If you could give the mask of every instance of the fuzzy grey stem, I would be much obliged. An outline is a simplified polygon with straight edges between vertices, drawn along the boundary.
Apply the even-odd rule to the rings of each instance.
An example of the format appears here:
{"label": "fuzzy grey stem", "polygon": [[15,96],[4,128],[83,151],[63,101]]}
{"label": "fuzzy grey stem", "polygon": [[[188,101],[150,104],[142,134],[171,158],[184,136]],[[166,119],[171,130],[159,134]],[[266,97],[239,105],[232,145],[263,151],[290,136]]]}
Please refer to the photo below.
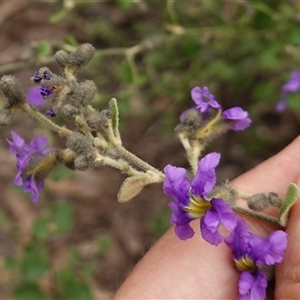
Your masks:
{"label": "fuzzy grey stem", "polygon": [[120,152],[122,158],[138,168],[144,171],[144,172],[151,171],[159,175],[159,177],[160,177],[162,181],[165,177],[164,173],[163,173],[150,165],[136,156],[132,153],[127,150],[122,146],[118,147],[118,149]]}
{"label": "fuzzy grey stem", "polygon": [[246,208],[238,207],[240,206],[236,206],[232,208],[235,211],[252,217],[269,223],[274,225],[282,227],[278,221],[278,219],[274,217],[268,216],[268,215],[257,212],[254,211]]}

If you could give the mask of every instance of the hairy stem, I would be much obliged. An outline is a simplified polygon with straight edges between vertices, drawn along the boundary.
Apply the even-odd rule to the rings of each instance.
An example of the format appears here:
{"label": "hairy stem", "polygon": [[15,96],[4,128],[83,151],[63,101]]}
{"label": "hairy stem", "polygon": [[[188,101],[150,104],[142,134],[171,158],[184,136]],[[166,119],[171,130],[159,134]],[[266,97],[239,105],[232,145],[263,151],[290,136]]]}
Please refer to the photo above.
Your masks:
{"label": "hairy stem", "polygon": [[269,223],[274,225],[282,227],[278,221],[278,219],[274,217],[264,214],[257,212],[254,211],[246,208],[236,206],[232,208],[235,211],[243,214]]}

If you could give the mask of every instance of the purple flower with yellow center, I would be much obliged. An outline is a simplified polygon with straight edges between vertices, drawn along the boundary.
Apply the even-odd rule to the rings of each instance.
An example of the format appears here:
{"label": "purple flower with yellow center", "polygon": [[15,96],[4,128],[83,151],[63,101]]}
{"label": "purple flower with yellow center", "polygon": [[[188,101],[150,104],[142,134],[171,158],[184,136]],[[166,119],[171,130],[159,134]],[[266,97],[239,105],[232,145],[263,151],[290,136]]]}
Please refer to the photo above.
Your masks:
{"label": "purple flower with yellow center", "polygon": [[289,94],[289,93],[293,92],[297,92],[300,91],[300,69],[299,71],[291,73],[290,78],[282,87],[281,92],[281,98],[276,107],[276,110],[279,112],[283,112],[286,108],[286,101]]}
{"label": "purple flower with yellow center", "polygon": [[16,167],[17,165],[18,172],[14,180],[14,184],[18,186],[23,186],[24,191],[32,194],[32,201],[35,202],[38,200],[39,194],[45,182],[41,179],[35,178],[35,175],[28,172],[28,168],[37,161],[43,157],[47,154],[53,150],[49,148],[45,148],[48,142],[47,138],[43,136],[34,138],[32,141],[26,144],[23,138],[19,136],[16,132],[12,131],[11,133],[12,137],[12,141],[7,139],[11,152],[16,155],[17,161]]}
{"label": "purple flower with yellow center", "polygon": [[219,153],[214,152],[207,155],[200,160],[197,173],[191,183],[186,176],[187,171],[183,168],[168,165],[163,169],[166,175],[163,186],[165,194],[172,197],[174,201],[169,203],[169,206],[172,210],[171,223],[175,224],[175,232],[178,237],[183,240],[190,238],[194,235],[194,231],[190,225],[191,220],[200,219],[200,228],[202,236],[206,241],[214,245],[221,243],[223,238],[218,229],[221,223],[230,231],[233,230],[236,224],[236,217],[226,202],[221,199],[212,198],[208,200],[207,196],[212,190],[216,182],[216,178],[215,167],[219,164],[220,157]]}
{"label": "purple flower with yellow center", "polygon": [[238,218],[236,227],[224,241],[229,247],[232,250],[233,258],[236,267],[241,273],[239,280],[239,299],[244,300],[264,300],[266,297],[267,277],[263,270],[264,267],[273,265],[282,261],[287,244],[287,234],[280,230],[274,231],[268,238],[263,238],[253,235],[249,230],[246,224],[242,219]]}
{"label": "purple flower with yellow center", "polygon": [[217,109],[221,108],[220,104],[215,100],[215,96],[212,94],[210,92],[208,87],[203,87],[202,90],[199,86],[195,87],[191,90],[191,96],[196,105],[196,108],[202,113],[206,112],[209,108],[210,107],[216,108]]}

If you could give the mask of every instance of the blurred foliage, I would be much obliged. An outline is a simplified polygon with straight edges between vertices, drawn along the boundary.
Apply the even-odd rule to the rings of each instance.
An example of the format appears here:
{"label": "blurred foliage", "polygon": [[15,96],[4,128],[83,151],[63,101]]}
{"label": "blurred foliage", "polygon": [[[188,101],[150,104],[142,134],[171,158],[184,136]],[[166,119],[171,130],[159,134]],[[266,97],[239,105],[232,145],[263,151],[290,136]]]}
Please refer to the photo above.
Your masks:
{"label": "blurred foliage", "polygon": [[91,42],[98,50],[89,70],[89,76],[95,80],[100,90],[95,103],[100,107],[105,105],[110,97],[116,97],[119,101],[121,115],[149,115],[157,113],[152,105],[161,99],[168,104],[172,103],[162,114],[160,121],[164,129],[162,134],[171,133],[180,111],[192,105],[188,91],[195,86],[208,86],[225,108],[239,104],[252,112],[254,121],[259,120],[260,116],[269,110],[273,110],[280,96],[280,88],[289,75],[300,63],[300,40],[299,36],[300,24],[300,3],[289,1],[241,1],[237,2],[219,1],[199,1],[187,3],[183,1],[107,1],[101,5],[88,2],[77,3],[73,8],[62,6],[52,17],[67,11],[57,22],[68,22],[74,26],[74,32],[80,28],[86,38],[77,42]]}
{"label": "blurred foliage", "polygon": [[[111,97],[117,97],[123,126],[127,116],[144,117],[149,118],[159,115],[160,128],[155,134],[160,135],[172,134],[174,126],[181,111],[193,105],[188,92],[195,86],[208,86],[225,108],[239,105],[248,110],[257,127],[239,134],[240,144],[243,144],[244,157],[257,154],[266,155],[278,147],[278,138],[265,126],[259,126],[266,115],[278,123],[275,106],[280,97],[281,86],[289,77],[289,73],[300,67],[300,2],[294,1],[171,1],[129,1],[117,0],[113,1],[62,1],[48,4],[56,9],[49,19],[49,24],[57,27],[61,23],[67,23],[70,29],[60,44],[66,50],[71,50],[79,44],[85,42],[93,44],[97,49],[96,54],[90,65],[81,76],[94,79],[99,91],[94,102],[97,107],[103,108]],[[75,221],[75,215],[69,201],[57,200],[46,205],[35,220],[32,229],[32,235],[27,238],[18,256],[6,256],[6,267],[14,278],[13,299],[94,299],[89,284],[89,279],[95,275],[96,266],[86,261],[75,246],[68,251],[69,255],[61,266],[54,268],[50,263],[52,252],[56,239],[67,239]],[[169,226],[169,211],[162,210],[156,213],[148,224],[149,231],[157,238],[161,236]],[[44,39],[37,42],[34,47],[33,56],[38,63],[47,62],[49,58],[59,47]],[[102,257],[111,249],[112,241],[110,235],[102,234],[96,238],[95,256]],[[59,167],[52,173],[52,180],[58,180],[70,176],[69,170]],[[300,110],[299,92],[289,96],[289,107],[294,110]],[[0,212],[0,226],[5,226],[7,217]],[[22,234],[17,230],[14,235],[15,240],[22,239]],[[288,132],[282,132],[280,137],[291,137]],[[45,282],[50,282],[51,288],[45,288]],[[237,155],[235,163],[240,159]]]}
{"label": "blurred foliage", "polygon": [[[18,300],[65,299],[94,299],[88,285],[88,280],[94,275],[96,270],[94,264],[85,261],[80,252],[76,247],[70,246],[68,259],[62,264],[55,268],[51,264],[52,254],[50,245],[57,239],[65,239],[74,226],[74,213],[71,205],[68,201],[62,200],[57,200],[46,207],[35,220],[32,229],[32,234],[22,248],[20,255],[16,256],[8,255],[5,260],[5,267],[11,274],[14,279],[13,292],[13,297]],[[50,281],[53,285],[51,289],[43,290],[41,282]]]}

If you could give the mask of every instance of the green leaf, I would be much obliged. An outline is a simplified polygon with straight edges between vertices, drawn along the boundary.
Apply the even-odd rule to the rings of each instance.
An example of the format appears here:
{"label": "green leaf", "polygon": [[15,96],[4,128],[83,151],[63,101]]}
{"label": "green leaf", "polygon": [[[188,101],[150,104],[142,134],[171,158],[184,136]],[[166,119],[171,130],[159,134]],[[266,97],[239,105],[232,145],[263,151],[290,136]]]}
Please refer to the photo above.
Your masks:
{"label": "green leaf", "polygon": [[7,256],[6,258],[5,256],[5,268],[8,270],[14,270],[18,267],[19,263],[18,259],[15,257],[11,256]]}
{"label": "green leaf", "polygon": [[278,220],[281,226],[286,227],[288,220],[288,215],[291,208],[296,202],[299,196],[299,189],[297,185],[293,183],[290,183],[284,200],[280,208],[278,216]]}
{"label": "green leaf", "polygon": [[261,101],[274,100],[278,101],[279,100],[273,97],[276,97],[277,89],[275,84],[274,83],[274,82],[267,80],[266,80],[258,82],[254,87],[253,92],[253,97],[257,100]]}
{"label": "green leaf", "polygon": [[72,46],[77,47],[79,46],[79,44],[75,38],[76,37],[74,37],[71,35],[66,35],[63,39],[65,43]]}
{"label": "green leaf", "polygon": [[48,269],[49,265],[42,253],[34,253],[28,252],[30,253],[26,253],[21,262],[20,269],[20,271],[24,279],[28,281],[34,281],[40,279]]}
{"label": "green leaf", "polygon": [[255,14],[253,21],[253,25],[255,29],[260,30],[264,29],[272,25],[272,19],[270,15],[262,11],[257,11]]}
{"label": "green leaf", "polygon": [[114,134],[116,137],[120,137],[119,128],[119,113],[118,109],[117,100],[114,98],[112,98],[109,102],[109,108],[111,115],[112,119],[112,123]]}
{"label": "green leaf", "polygon": [[16,287],[13,291],[13,296],[15,300],[41,300],[46,299],[46,296],[44,292],[39,288],[37,284],[33,283],[23,283],[23,284]]}
{"label": "green leaf", "polygon": [[95,263],[89,262],[91,263],[85,263],[83,266],[83,272],[86,276],[91,277],[95,275],[97,271],[97,265]]}
{"label": "green leaf", "polygon": [[49,21],[51,24],[55,24],[57,23],[67,16],[68,12],[69,12],[69,8],[65,7],[62,7],[62,8],[50,16]]}
{"label": "green leaf", "polygon": [[112,245],[112,241],[111,237],[107,234],[103,234],[97,239],[96,246],[96,253],[101,256],[105,255],[108,252]]}
{"label": "green leaf", "polygon": [[151,218],[151,219],[148,224],[149,229],[152,231],[156,238],[158,238],[162,236],[167,230],[169,227],[170,229],[170,210],[164,209],[159,211]]}
{"label": "green leaf", "polygon": [[51,218],[56,225],[59,233],[64,233],[68,232],[71,228],[74,222],[74,214],[72,206],[66,201],[61,200],[54,205],[51,210]]}
{"label": "green leaf", "polygon": [[75,176],[74,171],[70,169],[63,165],[59,165],[55,167],[53,171],[52,171],[50,176],[53,181],[58,181],[64,178],[71,178]]}
{"label": "green leaf", "polygon": [[133,76],[132,69],[127,58],[128,57],[125,57],[121,64],[121,65],[118,71],[118,76],[122,82],[129,83],[133,82]]}
{"label": "green leaf", "polygon": [[130,0],[117,0],[117,2],[119,9],[123,10],[121,11],[125,11],[129,9],[130,9],[130,8],[132,5],[132,1]]}
{"label": "green leaf", "polygon": [[300,25],[297,24],[290,28],[289,29],[286,35],[286,41],[294,45],[299,45],[300,43],[300,35],[299,33],[300,29]]}
{"label": "green leaf", "polygon": [[287,100],[287,104],[288,108],[292,109],[290,110],[300,111],[300,92],[296,92],[294,93],[290,93],[288,96]]}
{"label": "green leaf", "polygon": [[48,224],[49,224],[49,220],[47,218],[41,217],[36,219],[33,225],[33,229],[32,227],[33,232],[37,237],[41,238],[45,238],[50,234],[50,230]]}
{"label": "green leaf", "polygon": [[8,219],[5,213],[1,210],[0,211],[0,226],[2,226],[6,224],[7,224],[8,220]]}
{"label": "green leaf", "polygon": [[94,299],[90,290],[88,286],[85,281],[72,270],[70,269],[65,268],[61,270],[60,270],[57,275],[57,282],[60,288],[61,293],[64,299],[75,300],[90,300]]}
{"label": "green leaf", "polygon": [[51,53],[52,47],[50,43],[48,41],[44,40],[40,40],[37,45],[35,49],[36,53],[36,57],[38,58],[50,55]]}
{"label": "green leaf", "polygon": [[267,48],[262,49],[262,50],[258,57],[258,60],[261,67],[267,69],[271,69],[279,65],[280,64],[280,60],[279,59],[278,54],[281,48],[278,43],[273,43]]}

